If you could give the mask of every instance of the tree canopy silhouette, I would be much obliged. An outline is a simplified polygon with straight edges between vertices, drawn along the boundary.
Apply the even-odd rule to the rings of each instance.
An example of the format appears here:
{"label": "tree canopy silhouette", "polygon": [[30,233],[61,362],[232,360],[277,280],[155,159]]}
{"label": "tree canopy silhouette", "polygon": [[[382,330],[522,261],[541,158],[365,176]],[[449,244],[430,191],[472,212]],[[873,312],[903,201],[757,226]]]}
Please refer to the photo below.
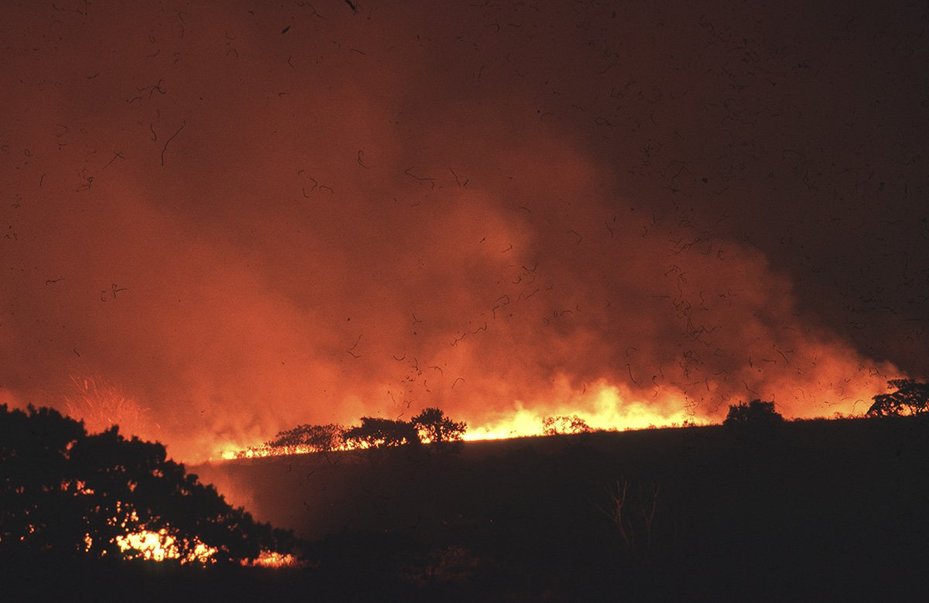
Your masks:
{"label": "tree canopy silhouette", "polygon": [[425,409],[417,415],[411,419],[410,423],[417,431],[420,437],[426,442],[438,444],[461,440],[467,428],[467,423],[454,421],[445,415],[439,408],[431,407]]}
{"label": "tree canopy silhouette", "polygon": [[727,416],[723,423],[724,425],[767,426],[782,424],[784,420],[782,415],[776,411],[774,401],[763,401],[759,399],[754,399],[747,403],[739,403],[735,405],[731,405],[728,410]]}
{"label": "tree canopy silhouette", "polygon": [[167,459],[164,445],[121,437],[116,426],[98,434],[88,434],[82,424],[49,408],[11,410],[0,404],[0,550],[89,555],[100,558],[150,558],[156,546],[162,555],[182,562],[195,561],[234,563],[257,559],[262,551],[288,552],[296,544],[292,534],[255,521],[244,509],[231,507],[213,486],[200,484],[196,475],[186,473],[184,466]]}
{"label": "tree canopy silhouette", "polygon": [[342,448],[344,443],[343,435],[345,431],[344,427],[336,424],[318,425],[303,424],[288,430],[279,432],[274,438],[266,443],[267,448],[285,452],[328,452]]}
{"label": "tree canopy silhouette", "polygon": [[865,414],[872,417],[901,416],[920,415],[929,412],[929,384],[918,382],[912,379],[897,379],[888,381],[888,385],[897,389],[893,392],[877,395],[873,397],[874,402]]}
{"label": "tree canopy silhouette", "polygon": [[418,432],[412,424],[404,421],[380,418],[362,417],[360,425],[351,427],[342,434],[347,445],[365,448],[373,448],[394,447],[409,444],[417,444],[421,443]]}

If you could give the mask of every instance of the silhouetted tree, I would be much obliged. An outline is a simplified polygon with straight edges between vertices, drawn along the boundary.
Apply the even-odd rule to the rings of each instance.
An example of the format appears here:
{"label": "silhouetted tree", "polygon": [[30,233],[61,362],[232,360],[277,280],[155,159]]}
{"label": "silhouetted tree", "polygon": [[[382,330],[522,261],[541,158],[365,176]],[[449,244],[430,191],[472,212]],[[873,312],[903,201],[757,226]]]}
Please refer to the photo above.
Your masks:
{"label": "silhouetted tree", "polygon": [[417,431],[409,422],[380,418],[362,417],[360,425],[351,427],[343,433],[344,440],[349,447],[376,448],[401,446],[407,444],[420,444],[420,439]]}
{"label": "silhouetted tree", "polygon": [[900,416],[920,415],[929,412],[929,384],[921,383],[911,379],[897,379],[888,381],[889,386],[896,388],[894,392],[873,396],[874,402],[868,410],[867,415],[873,417]]}
{"label": "silhouetted tree", "polygon": [[314,425],[304,424],[278,433],[275,438],[265,443],[269,448],[293,452],[298,451],[302,448],[315,452],[328,452],[342,448],[344,443],[343,436],[345,430],[343,426],[334,424],[320,425]]}
{"label": "silhouetted tree", "polygon": [[551,416],[543,418],[543,435],[549,435],[587,433],[592,430],[584,419],[576,415],[567,416],[564,415],[560,416]]}
{"label": "silhouetted tree", "polygon": [[0,548],[104,557],[127,556],[125,544],[127,535],[145,532],[156,534],[165,543],[169,542],[176,557],[189,560],[202,559],[206,550],[211,551],[211,561],[237,562],[256,558],[262,550],[285,552],[295,544],[292,534],[256,522],[243,508],[232,508],[212,486],[200,484],[196,475],[186,473],[184,466],[167,459],[164,445],[121,437],[116,426],[99,434],[88,435],[82,424],[48,408],[9,411],[5,405],[0,406]]}
{"label": "silhouetted tree", "polygon": [[730,406],[726,418],[723,423],[725,425],[750,425],[754,426],[775,425],[783,423],[783,416],[776,411],[774,402],[756,399],[746,403],[740,403]]}
{"label": "silhouetted tree", "polygon": [[656,483],[642,484],[630,488],[630,482],[624,478],[620,478],[610,492],[610,504],[609,515],[617,529],[625,552],[629,556],[649,554],[652,549],[653,526],[658,504],[660,485]]}
{"label": "silhouetted tree", "polygon": [[77,551],[83,534],[80,524],[84,514],[80,504],[66,504],[76,493],[78,480],[68,458],[69,450],[77,440],[85,434],[83,425],[47,408],[29,408],[28,412],[10,411],[3,404],[0,408],[0,545],[4,548],[15,546],[28,547],[36,551]]}
{"label": "silhouetted tree", "polygon": [[467,428],[467,424],[463,422],[456,422],[447,417],[442,410],[434,407],[425,409],[417,415],[411,419],[410,423],[417,431],[419,435],[424,441],[432,443],[443,443],[461,440]]}

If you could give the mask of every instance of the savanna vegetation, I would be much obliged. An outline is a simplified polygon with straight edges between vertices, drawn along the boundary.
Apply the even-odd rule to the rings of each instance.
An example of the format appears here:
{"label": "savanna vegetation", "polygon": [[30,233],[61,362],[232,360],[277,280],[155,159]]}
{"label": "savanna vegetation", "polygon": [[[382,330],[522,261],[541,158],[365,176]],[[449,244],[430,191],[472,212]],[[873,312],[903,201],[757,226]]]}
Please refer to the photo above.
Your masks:
{"label": "savanna vegetation", "polygon": [[755,399],[745,403],[741,402],[735,405],[730,406],[723,424],[730,426],[770,426],[782,424],[784,420],[782,415],[776,411],[774,402],[770,401],[763,401],[759,399]]}
{"label": "savanna vegetation", "polygon": [[[71,510],[57,523],[42,509],[44,495],[86,502],[91,489],[106,507],[106,483],[124,481],[129,470],[176,476],[152,491],[146,479],[117,492],[142,509],[137,527],[197,525],[196,536],[216,547],[226,541],[223,560],[250,559],[256,542],[283,550],[288,538],[226,505],[205,524],[186,523],[180,510],[159,513],[131,495],[148,491],[172,492],[191,480],[151,451],[110,470],[75,470],[79,467],[110,467],[97,455],[81,452],[86,433],[49,411],[5,412],[14,421],[50,420],[53,429],[4,429],[3,465],[5,485],[26,467],[8,450],[30,448],[50,475],[20,489],[4,486],[3,527],[5,561],[31,596],[46,597],[68,590],[59,582],[44,580],[46,564],[20,562],[22,558],[41,559],[49,541],[59,542],[85,564],[67,579],[85,589],[102,576],[118,589],[143,585],[141,599],[205,599],[434,600],[548,601],[603,600],[907,600],[926,592],[922,572],[905,570],[929,553],[929,425],[916,416],[927,401],[918,382],[899,381],[873,401],[881,410],[856,419],[785,421],[770,401],[755,400],[731,406],[724,425],[615,433],[591,431],[571,417],[551,418],[551,437],[465,443],[453,454],[432,454],[426,443],[452,440],[460,424],[432,411],[420,417],[434,432],[413,420],[399,424],[369,418],[350,428],[301,426],[276,436],[281,445],[299,446],[312,442],[324,453],[240,459],[196,467],[197,474],[245,496],[257,518],[291,529],[302,542],[303,566],[276,572],[229,563],[164,566],[127,561],[105,566],[114,554],[80,555],[90,519]],[[123,445],[146,447],[105,431],[98,444],[111,452]],[[39,535],[24,549],[13,541],[26,535],[31,524]],[[225,522],[232,540],[204,536]],[[59,530],[67,517],[83,517],[77,529]],[[360,447],[344,447],[345,438],[360,438]],[[95,532],[103,543],[113,526]]]}
{"label": "savanna vegetation", "polygon": [[359,424],[347,427],[335,424],[320,425],[304,424],[279,432],[275,437],[259,446],[243,450],[236,454],[239,458],[271,455],[313,453],[325,453],[342,450],[368,450],[411,445],[431,444],[447,449],[449,444],[460,442],[467,428],[467,423],[453,420],[438,408],[428,407],[408,421],[374,417],[362,417]]}

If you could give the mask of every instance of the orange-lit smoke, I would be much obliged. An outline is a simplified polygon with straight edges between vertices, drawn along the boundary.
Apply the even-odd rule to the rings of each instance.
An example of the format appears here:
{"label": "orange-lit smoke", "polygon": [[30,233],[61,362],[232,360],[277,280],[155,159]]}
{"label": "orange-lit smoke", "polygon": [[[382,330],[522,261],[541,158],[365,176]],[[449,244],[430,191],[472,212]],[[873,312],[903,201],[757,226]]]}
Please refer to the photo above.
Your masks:
{"label": "orange-lit smoke", "polygon": [[[858,56],[852,42],[795,32],[796,52],[768,52],[795,21],[770,23],[728,8],[709,21],[686,4],[665,12],[546,5],[450,3],[445,12],[409,3],[387,9],[372,4],[355,13],[344,3],[259,6],[233,2],[213,6],[136,3],[131,7],[26,5],[5,13],[0,101],[11,119],[0,130],[0,177],[5,197],[0,213],[0,402],[52,404],[101,429],[118,422],[124,431],[164,441],[173,457],[194,462],[259,443],[299,423],[353,423],[364,415],[406,419],[433,405],[485,436],[538,429],[545,416],[577,414],[599,429],[720,420],[731,402],[770,398],[790,418],[861,412],[890,377],[924,370],[924,339],[912,339],[921,280],[902,288],[893,253],[915,237],[909,223],[886,232],[873,207],[902,211],[903,188],[869,180],[912,127],[845,128],[849,120],[878,120],[853,91],[832,102],[838,84],[809,79],[795,64]],[[899,62],[889,104],[927,88]],[[885,169],[913,185],[926,174],[925,154]],[[822,68],[850,87],[870,85],[859,60],[853,73],[840,64]],[[858,294],[901,308],[896,315],[855,301]],[[877,165],[855,176],[833,167],[865,163],[863,152]],[[884,234],[880,258],[864,243]],[[857,20],[863,26],[892,17],[885,12]],[[922,261],[912,257],[906,274],[921,274]],[[761,67],[744,68],[743,57],[755,56]]]}

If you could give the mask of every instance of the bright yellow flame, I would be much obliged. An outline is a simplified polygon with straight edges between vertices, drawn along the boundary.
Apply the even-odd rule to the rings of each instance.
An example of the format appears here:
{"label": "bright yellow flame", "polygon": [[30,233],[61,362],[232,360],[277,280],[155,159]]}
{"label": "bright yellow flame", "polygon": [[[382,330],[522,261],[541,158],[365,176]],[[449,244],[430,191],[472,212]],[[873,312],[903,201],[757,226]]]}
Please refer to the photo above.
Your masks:
{"label": "bright yellow flame", "polygon": [[[656,387],[648,400],[637,400],[631,392],[603,381],[598,382],[580,392],[576,391],[565,378],[558,378],[554,383],[557,396],[563,402],[555,406],[544,400],[536,400],[530,405],[517,400],[510,412],[476,425],[471,422],[462,439],[469,441],[528,437],[545,435],[545,419],[549,417],[578,418],[592,430],[617,431],[665,427],[674,427],[711,424],[712,419],[697,415],[693,407],[686,404],[684,395],[673,389]],[[219,455],[226,460],[313,453],[313,447],[301,446],[274,448],[263,444],[239,450],[228,444]],[[339,450],[348,450],[352,448],[343,445]]]}
{"label": "bright yellow flame", "polygon": [[463,435],[463,439],[467,441],[499,439],[542,435],[544,417],[536,412],[521,407],[521,403],[516,402],[517,409],[513,414],[493,422],[475,427],[470,427],[467,432]]}
{"label": "bright yellow flame", "polygon": [[[126,559],[135,560],[142,559],[147,561],[162,562],[168,560],[177,560],[182,564],[192,563],[209,564],[216,563],[217,548],[210,546],[195,538],[190,542],[194,546],[188,551],[182,554],[177,537],[165,528],[156,531],[142,530],[117,536],[113,541]],[[294,555],[274,551],[262,550],[256,559],[250,561],[244,560],[240,563],[244,566],[274,568],[298,567],[300,563]],[[89,534],[85,534],[84,541],[87,552],[91,549],[93,541]]]}
{"label": "bright yellow flame", "polygon": [[[259,458],[275,456],[283,456],[303,454],[309,454],[319,452],[315,447],[307,445],[303,445],[276,447],[270,447],[266,443],[241,449],[224,446],[219,453],[220,457],[225,460]],[[368,444],[364,443],[353,445],[343,443],[341,446],[335,447],[330,451],[344,451],[367,448]]]}
{"label": "bright yellow flame", "polygon": [[215,562],[214,556],[218,549],[195,539],[193,548],[185,554],[182,554],[176,537],[168,532],[165,527],[156,532],[147,530],[116,536],[114,541],[127,559],[142,559],[160,562],[169,559],[178,559],[183,564],[192,562],[207,563]]}
{"label": "bright yellow flame", "polygon": [[698,417],[681,402],[677,402],[671,392],[663,393],[660,400],[647,402],[637,401],[629,403],[617,387],[602,384],[590,394],[573,395],[571,401],[552,410],[550,406],[537,406],[549,409],[543,411],[527,409],[520,401],[515,404],[515,410],[509,415],[469,429],[462,439],[468,441],[538,436],[543,435],[544,418],[551,416],[575,416],[583,420],[590,429],[616,431],[703,424],[710,424],[708,419]]}
{"label": "bright yellow flame", "polygon": [[229,448],[225,448],[220,452],[221,458],[226,460],[254,458],[283,455],[288,454],[297,454],[301,452],[285,452],[271,448],[264,444],[241,449]]}

